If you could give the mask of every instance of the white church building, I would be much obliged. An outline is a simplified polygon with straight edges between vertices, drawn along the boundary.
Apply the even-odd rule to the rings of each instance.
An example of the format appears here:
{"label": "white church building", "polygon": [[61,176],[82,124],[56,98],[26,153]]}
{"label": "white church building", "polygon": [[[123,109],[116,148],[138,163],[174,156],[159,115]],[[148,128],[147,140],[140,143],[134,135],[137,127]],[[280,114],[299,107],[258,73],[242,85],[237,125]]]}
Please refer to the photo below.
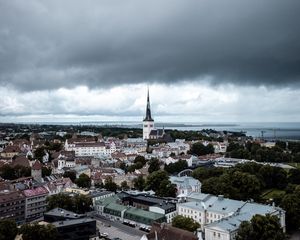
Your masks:
{"label": "white church building", "polygon": [[162,129],[156,129],[154,124],[154,120],[151,115],[150,103],[149,90],[148,88],[147,97],[146,115],[143,121],[143,139],[146,140],[151,140],[160,139],[164,137],[165,133],[164,128]]}

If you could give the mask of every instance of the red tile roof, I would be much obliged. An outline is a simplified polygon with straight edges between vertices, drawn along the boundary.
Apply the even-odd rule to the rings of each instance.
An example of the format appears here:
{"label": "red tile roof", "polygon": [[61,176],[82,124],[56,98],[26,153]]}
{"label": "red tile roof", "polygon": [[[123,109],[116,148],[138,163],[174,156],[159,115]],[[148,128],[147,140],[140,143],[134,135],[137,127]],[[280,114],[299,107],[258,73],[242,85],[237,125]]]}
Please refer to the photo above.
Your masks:
{"label": "red tile roof", "polygon": [[42,165],[39,160],[36,160],[32,166],[32,169],[35,170],[41,170],[42,169]]}
{"label": "red tile roof", "polygon": [[13,162],[12,161],[13,166],[17,166],[18,165],[26,167],[30,167],[29,160],[24,156],[17,156]]}
{"label": "red tile roof", "polygon": [[38,188],[24,190],[23,192],[26,197],[29,197],[43,195],[48,194],[48,191],[43,187],[36,187]]}

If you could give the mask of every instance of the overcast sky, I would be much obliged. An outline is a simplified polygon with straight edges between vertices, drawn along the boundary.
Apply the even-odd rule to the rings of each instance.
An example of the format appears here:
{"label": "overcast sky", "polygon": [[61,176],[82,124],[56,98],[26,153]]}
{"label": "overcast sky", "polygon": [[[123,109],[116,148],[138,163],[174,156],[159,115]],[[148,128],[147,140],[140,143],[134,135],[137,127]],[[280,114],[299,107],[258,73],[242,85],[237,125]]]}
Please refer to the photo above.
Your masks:
{"label": "overcast sky", "polygon": [[151,104],[154,119],[158,121],[183,122],[300,121],[300,0],[294,0],[183,0],[146,1],[136,0],[84,0],[0,0],[0,121],[59,121],[63,120],[90,121],[97,120],[110,121],[128,120],[137,121],[142,119],[145,111],[147,84],[150,88]]}

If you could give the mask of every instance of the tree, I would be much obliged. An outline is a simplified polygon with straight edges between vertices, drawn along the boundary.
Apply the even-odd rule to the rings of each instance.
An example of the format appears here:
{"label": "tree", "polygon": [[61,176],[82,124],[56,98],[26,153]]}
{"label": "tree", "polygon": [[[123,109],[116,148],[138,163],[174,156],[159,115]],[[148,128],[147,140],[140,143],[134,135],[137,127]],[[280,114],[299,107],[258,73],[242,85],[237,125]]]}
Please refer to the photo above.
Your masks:
{"label": "tree", "polygon": [[186,217],[179,215],[178,215],[174,217],[172,221],[172,226],[175,227],[186,230],[191,232],[195,232],[200,226],[200,224],[196,222],[191,218]]}
{"label": "tree", "polygon": [[148,172],[151,173],[155,171],[158,171],[160,168],[160,163],[158,159],[156,158],[152,158],[149,163],[149,165]]}
{"label": "tree", "polygon": [[45,156],[45,148],[43,145],[42,147],[38,147],[34,152],[34,157],[40,161],[44,160],[43,159],[44,154]]}
{"label": "tree", "polygon": [[157,196],[164,197],[176,197],[177,189],[175,184],[173,184],[168,180],[164,179],[160,184],[158,190],[157,188],[156,192],[155,192]]}
{"label": "tree", "polygon": [[18,232],[17,226],[15,221],[9,220],[1,220],[0,223],[0,240],[14,240]]}
{"label": "tree", "polygon": [[49,176],[51,175],[52,171],[52,169],[48,167],[43,166],[42,169],[42,177]]}
{"label": "tree", "polygon": [[293,184],[300,184],[300,170],[296,168],[292,168],[294,169],[290,169],[289,172],[288,181]]}
{"label": "tree", "polygon": [[139,175],[141,176],[139,176],[133,180],[134,186],[134,188],[140,191],[143,191],[145,187],[145,178],[144,180],[143,176]]}
{"label": "tree", "polygon": [[168,173],[162,170],[160,170],[152,173],[147,177],[146,185],[146,189],[148,190],[152,190],[154,191],[156,195],[163,197],[175,197],[176,195],[176,189],[175,185],[170,182],[169,179]]}
{"label": "tree", "polygon": [[201,142],[197,142],[193,144],[191,149],[191,153],[199,156],[209,154],[214,153],[214,149],[213,145],[209,144],[206,146],[204,146]]}
{"label": "tree", "polygon": [[49,196],[48,198],[47,196],[47,210],[50,210],[58,207],[61,208],[72,211],[73,209],[74,211],[74,205],[73,201],[71,197],[65,194],[61,193],[58,194]]}
{"label": "tree", "polygon": [[294,192],[289,194],[285,194],[281,201],[280,205],[286,212],[286,224],[288,229],[291,230],[299,229],[300,225],[300,217],[299,219],[300,213],[300,187],[298,186],[297,186],[294,191]]}
{"label": "tree", "polygon": [[79,186],[77,187],[88,188],[91,186],[91,180],[89,176],[83,173],[81,174],[80,174],[79,178],[75,180],[75,183]]}
{"label": "tree", "polygon": [[134,162],[135,164],[140,163],[142,167],[146,164],[147,161],[146,161],[145,157],[139,155],[135,157]]}
{"label": "tree", "polygon": [[54,208],[60,208],[64,209],[78,213],[84,213],[90,210],[90,207],[92,204],[91,198],[87,196],[80,194],[73,197],[70,196],[62,193],[54,195],[48,197],[47,200],[47,209],[50,210]]}
{"label": "tree", "polygon": [[188,168],[188,166],[187,161],[183,160],[180,159],[180,160],[174,163],[170,163],[167,165],[165,165],[164,170],[171,174],[178,173],[187,168]]}
{"label": "tree", "polygon": [[11,180],[16,179],[22,177],[27,177],[31,175],[31,169],[30,167],[26,167],[18,165],[13,167],[14,166],[6,165],[5,165],[0,168],[0,176],[4,179]]}
{"label": "tree", "polygon": [[91,210],[90,209],[90,208],[92,204],[92,201],[90,197],[82,194],[75,196],[74,200],[73,198],[74,204],[74,209],[76,209],[75,212],[83,214],[84,213]]}
{"label": "tree", "polygon": [[253,240],[251,239],[260,240],[282,240],[286,239],[286,237],[282,229],[277,216],[275,216],[267,214],[266,216],[261,215],[257,215],[253,216],[250,222],[245,221],[241,223],[237,233],[236,240]]}
{"label": "tree", "polygon": [[71,178],[69,179],[73,182],[75,182],[76,178],[76,172],[74,171],[66,171],[63,175],[63,177],[67,178]]}
{"label": "tree", "polygon": [[217,177],[221,176],[224,172],[224,169],[222,168],[210,168],[198,167],[198,168],[194,170],[192,176],[200,181],[202,181],[209,178],[213,177]]}
{"label": "tree", "polygon": [[160,187],[160,183],[164,180],[168,180],[169,178],[168,173],[162,170],[159,170],[154,172],[149,175],[148,175],[146,183],[146,189],[148,190],[152,190],[156,192],[159,188]]}
{"label": "tree", "polygon": [[54,226],[50,224],[46,225],[40,225],[37,223],[33,223],[35,224],[25,224],[21,226],[20,230],[20,234],[22,234],[22,239],[25,240],[54,240],[58,239],[58,234],[57,230]]}
{"label": "tree", "polygon": [[108,177],[105,181],[105,183],[104,188],[109,191],[116,192],[116,191],[118,187],[118,185],[114,182],[113,181],[111,177]]}
{"label": "tree", "polygon": [[121,189],[124,190],[128,190],[129,188],[128,183],[127,185],[127,181],[123,181],[122,183],[121,181]]}

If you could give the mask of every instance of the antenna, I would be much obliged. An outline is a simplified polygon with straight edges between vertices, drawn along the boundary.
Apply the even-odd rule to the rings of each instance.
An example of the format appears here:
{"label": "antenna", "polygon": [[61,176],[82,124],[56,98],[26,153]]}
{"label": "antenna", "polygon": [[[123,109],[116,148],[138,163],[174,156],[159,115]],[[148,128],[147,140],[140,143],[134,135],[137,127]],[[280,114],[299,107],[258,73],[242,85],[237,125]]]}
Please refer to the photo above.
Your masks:
{"label": "antenna", "polygon": [[273,130],[274,136],[275,141],[277,137],[276,134],[277,129],[274,128]]}
{"label": "antenna", "polygon": [[264,133],[267,131],[262,130],[261,133],[261,138],[263,141],[264,137]]}

